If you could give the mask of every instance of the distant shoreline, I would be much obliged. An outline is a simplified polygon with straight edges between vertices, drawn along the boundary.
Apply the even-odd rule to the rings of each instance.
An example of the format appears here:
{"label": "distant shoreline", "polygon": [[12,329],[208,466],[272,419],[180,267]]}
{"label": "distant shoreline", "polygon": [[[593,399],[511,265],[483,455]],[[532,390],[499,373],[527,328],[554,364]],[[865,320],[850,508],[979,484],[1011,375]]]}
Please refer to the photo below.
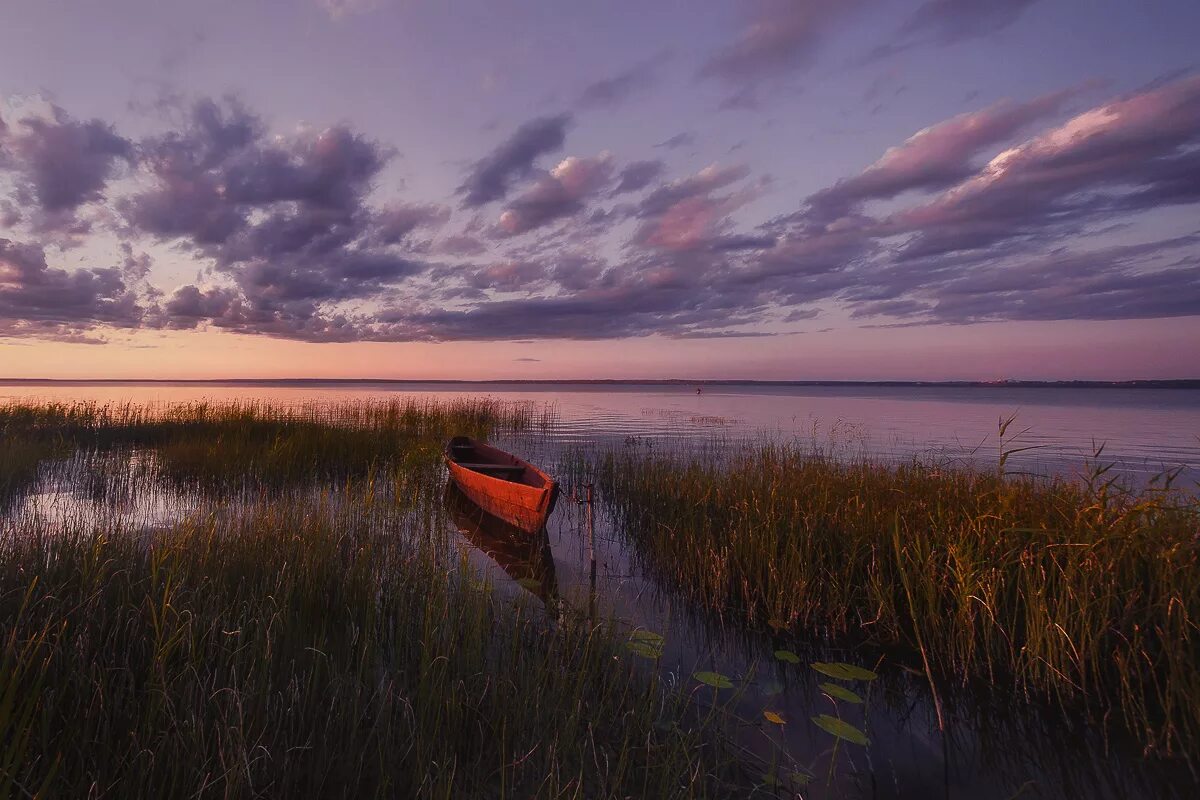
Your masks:
{"label": "distant shoreline", "polygon": [[1063,381],[878,381],[686,379],[496,379],[482,380],[351,378],[241,378],[219,379],[62,379],[40,378],[0,378],[0,385],[208,385],[260,386],[405,385],[487,386],[502,385],[585,386],[705,386],[877,388],[991,388],[1200,389],[1200,379],[1157,379],[1118,381],[1079,380]]}

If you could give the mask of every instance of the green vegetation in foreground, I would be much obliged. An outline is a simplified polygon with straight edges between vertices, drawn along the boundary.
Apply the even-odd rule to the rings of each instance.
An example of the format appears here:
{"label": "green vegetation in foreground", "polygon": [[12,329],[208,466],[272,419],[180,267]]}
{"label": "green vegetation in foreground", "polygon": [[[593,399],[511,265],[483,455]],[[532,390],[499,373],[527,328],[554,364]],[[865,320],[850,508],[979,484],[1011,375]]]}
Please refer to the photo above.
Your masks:
{"label": "green vegetation in foreground", "polygon": [[[535,605],[505,601],[445,560],[429,519],[407,515],[366,487],[333,492],[313,501],[265,499],[237,511],[205,506],[172,528],[152,533],[116,530],[46,532],[17,525],[0,542],[0,796],[124,797],[683,797],[744,795],[734,781],[743,780],[712,715],[701,721],[685,700],[625,658],[608,627],[549,618]],[[406,480],[422,508],[439,495],[436,480]]]}
{"label": "green vegetation in foreground", "polygon": [[764,446],[722,461],[665,456],[614,455],[601,462],[597,477],[636,547],[664,578],[710,609],[735,612],[782,632],[819,630],[867,637],[879,645],[909,647],[942,679],[981,683],[989,691],[1028,690],[1122,718],[1150,750],[1197,754],[1200,735],[1200,503],[1184,495],[1153,489],[1131,494],[1097,478],[1087,484],[1014,477],[917,465],[839,464],[798,447]]}

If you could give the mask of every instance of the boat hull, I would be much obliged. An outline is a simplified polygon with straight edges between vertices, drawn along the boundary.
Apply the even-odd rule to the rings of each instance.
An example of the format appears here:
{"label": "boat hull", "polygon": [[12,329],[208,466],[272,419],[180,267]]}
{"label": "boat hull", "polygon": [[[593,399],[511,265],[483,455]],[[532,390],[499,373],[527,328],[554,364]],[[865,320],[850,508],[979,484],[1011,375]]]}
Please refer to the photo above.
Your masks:
{"label": "boat hull", "polygon": [[450,477],[464,495],[485,512],[528,533],[535,533],[543,528],[556,503],[558,491],[557,484],[544,473],[529,463],[497,449],[473,442],[475,458],[484,458],[487,462],[476,466],[510,467],[507,477],[488,474],[460,463],[453,451],[453,442],[464,441],[456,438],[447,449],[446,459]]}

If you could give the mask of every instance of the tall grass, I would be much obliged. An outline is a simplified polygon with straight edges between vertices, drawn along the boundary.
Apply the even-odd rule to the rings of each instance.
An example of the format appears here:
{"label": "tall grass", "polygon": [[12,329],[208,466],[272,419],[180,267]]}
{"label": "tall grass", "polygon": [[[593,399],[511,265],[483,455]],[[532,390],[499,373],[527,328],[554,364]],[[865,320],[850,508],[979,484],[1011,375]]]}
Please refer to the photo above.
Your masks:
{"label": "tall grass", "polygon": [[58,451],[51,443],[22,436],[0,434],[0,507],[2,507],[16,495],[37,480],[39,472],[39,464]]}
{"label": "tall grass", "polygon": [[[83,797],[693,797],[735,793],[740,774],[714,729],[689,718],[681,699],[616,657],[618,650],[607,628],[547,618],[538,606],[504,602],[447,557],[421,515],[405,515],[360,487],[306,502],[268,498],[238,513],[214,505],[151,537],[119,529],[46,531],[31,523],[6,535],[0,551],[0,798],[33,795]],[[439,488],[423,482],[412,489],[435,497]]]}
{"label": "tall grass", "polygon": [[762,446],[723,460],[611,454],[596,467],[596,478],[642,556],[663,578],[703,605],[779,631],[852,635],[907,652],[937,678],[1004,691],[1021,690],[1091,708],[1099,716],[1116,713],[1150,750],[1197,754],[1200,736],[1200,502],[1166,491],[1122,492],[1110,482],[1047,481],[914,464],[838,463],[789,446]]}
{"label": "tall grass", "polygon": [[[436,460],[446,438],[460,433],[485,438],[494,430],[521,430],[538,421],[533,406],[473,398],[454,401],[364,401],[284,407],[253,401],[218,404],[196,403],[159,406],[128,404],[13,404],[0,406],[0,447],[22,442],[27,453],[23,475],[28,475],[28,464],[63,450],[154,449],[164,477],[215,485],[243,483],[278,484],[361,476],[388,464]],[[0,468],[0,492],[5,487],[5,468]]]}

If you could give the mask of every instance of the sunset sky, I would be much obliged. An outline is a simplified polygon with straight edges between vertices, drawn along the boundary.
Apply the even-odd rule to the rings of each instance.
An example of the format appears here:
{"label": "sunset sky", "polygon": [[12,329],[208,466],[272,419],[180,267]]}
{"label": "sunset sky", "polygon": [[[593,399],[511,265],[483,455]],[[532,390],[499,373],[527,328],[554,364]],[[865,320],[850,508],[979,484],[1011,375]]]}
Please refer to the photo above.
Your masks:
{"label": "sunset sky", "polygon": [[105,378],[335,377],[425,378],[1104,379],[1200,377],[1200,4],[1193,0],[605,0],[240,0],[236,2],[0,0],[0,377]]}

